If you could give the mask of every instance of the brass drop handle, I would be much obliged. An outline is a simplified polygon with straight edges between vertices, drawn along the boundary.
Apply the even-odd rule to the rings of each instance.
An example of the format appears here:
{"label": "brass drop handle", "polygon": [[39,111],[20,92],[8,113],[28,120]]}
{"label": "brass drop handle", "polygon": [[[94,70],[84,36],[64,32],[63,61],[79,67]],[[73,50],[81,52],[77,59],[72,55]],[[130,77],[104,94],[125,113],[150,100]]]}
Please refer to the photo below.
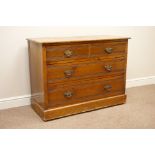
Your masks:
{"label": "brass drop handle", "polygon": [[105,70],[109,72],[113,71],[112,70],[112,66],[111,65],[108,65],[104,66]]}
{"label": "brass drop handle", "polygon": [[109,54],[111,54],[113,50],[113,48],[105,48],[105,52]]}
{"label": "brass drop handle", "polygon": [[69,58],[73,55],[73,51],[69,50],[68,50],[64,51],[64,53],[65,57]]}
{"label": "brass drop handle", "polygon": [[65,97],[69,99],[73,96],[73,92],[69,91],[68,91],[64,93],[64,97]]}
{"label": "brass drop handle", "polygon": [[105,85],[104,88],[104,90],[109,92],[110,90],[111,92],[112,86],[108,84],[109,85]]}
{"label": "brass drop handle", "polygon": [[64,74],[66,78],[70,78],[73,74],[73,70],[66,70],[65,72],[64,70]]}

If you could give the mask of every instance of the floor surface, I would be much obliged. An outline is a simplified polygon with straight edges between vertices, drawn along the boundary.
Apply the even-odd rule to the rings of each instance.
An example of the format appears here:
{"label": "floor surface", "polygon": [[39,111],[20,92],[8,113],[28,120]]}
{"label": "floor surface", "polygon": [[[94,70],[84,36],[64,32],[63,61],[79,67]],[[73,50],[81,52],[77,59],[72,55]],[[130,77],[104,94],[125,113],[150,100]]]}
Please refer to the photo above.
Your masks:
{"label": "floor surface", "polygon": [[0,111],[0,128],[32,128],[30,129],[37,128],[46,128],[70,128],[72,129],[83,128],[87,129],[92,128],[96,128],[100,129],[107,128],[121,128],[125,129],[150,128],[155,128],[155,85],[150,85],[146,86],[138,87],[127,89],[127,100],[126,104],[111,107],[90,112],[84,113],[63,118],[51,121],[45,122],[43,122],[37,114],[32,110],[30,106],[26,106],[15,108],[3,110]]}

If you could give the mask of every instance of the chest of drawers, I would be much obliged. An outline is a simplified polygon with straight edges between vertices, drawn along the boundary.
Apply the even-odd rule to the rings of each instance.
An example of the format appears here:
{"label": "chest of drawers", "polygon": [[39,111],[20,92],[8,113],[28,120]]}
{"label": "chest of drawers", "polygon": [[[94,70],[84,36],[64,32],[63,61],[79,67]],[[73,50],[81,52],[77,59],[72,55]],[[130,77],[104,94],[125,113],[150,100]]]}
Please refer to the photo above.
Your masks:
{"label": "chest of drawers", "polygon": [[106,107],[125,103],[126,97],[125,92],[126,74],[127,54],[128,40],[129,38],[125,37],[103,36],[91,36],[87,37],[79,37],[57,38],[42,38],[28,39],[29,58],[30,70],[31,92],[32,96],[31,99],[31,103],[32,107],[44,121],[58,118],[83,112],[89,111]]}

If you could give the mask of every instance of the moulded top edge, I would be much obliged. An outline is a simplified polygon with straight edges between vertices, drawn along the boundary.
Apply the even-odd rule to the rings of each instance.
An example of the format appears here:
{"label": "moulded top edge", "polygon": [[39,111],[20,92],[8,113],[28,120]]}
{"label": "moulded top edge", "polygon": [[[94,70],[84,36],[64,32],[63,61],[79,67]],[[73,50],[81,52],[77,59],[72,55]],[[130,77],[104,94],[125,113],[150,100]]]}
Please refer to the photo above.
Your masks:
{"label": "moulded top edge", "polygon": [[115,40],[126,39],[130,39],[130,37],[117,36],[103,35],[99,35],[95,36],[78,36],[74,37],[76,36],[72,37],[74,36],[70,37],[52,37],[36,38],[29,38],[26,40],[30,41],[43,44],[46,43],[55,43],[70,42],[77,42],[88,41],[92,41],[107,40]]}

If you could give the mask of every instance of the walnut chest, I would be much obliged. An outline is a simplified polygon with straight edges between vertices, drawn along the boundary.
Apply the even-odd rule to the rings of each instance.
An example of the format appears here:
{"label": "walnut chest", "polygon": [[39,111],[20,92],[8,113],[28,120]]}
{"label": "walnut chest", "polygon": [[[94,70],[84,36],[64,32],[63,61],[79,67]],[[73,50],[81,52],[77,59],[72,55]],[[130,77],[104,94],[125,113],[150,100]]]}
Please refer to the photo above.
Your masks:
{"label": "walnut chest", "polygon": [[93,110],[106,107],[125,103],[126,97],[125,93],[126,77],[127,51],[128,41],[128,37],[100,36],[84,36],[82,37],[51,38],[40,38],[28,39],[29,58],[30,68],[31,92],[32,96],[31,99],[31,103],[32,107],[44,121],[45,121],[62,117],[79,113]]}

